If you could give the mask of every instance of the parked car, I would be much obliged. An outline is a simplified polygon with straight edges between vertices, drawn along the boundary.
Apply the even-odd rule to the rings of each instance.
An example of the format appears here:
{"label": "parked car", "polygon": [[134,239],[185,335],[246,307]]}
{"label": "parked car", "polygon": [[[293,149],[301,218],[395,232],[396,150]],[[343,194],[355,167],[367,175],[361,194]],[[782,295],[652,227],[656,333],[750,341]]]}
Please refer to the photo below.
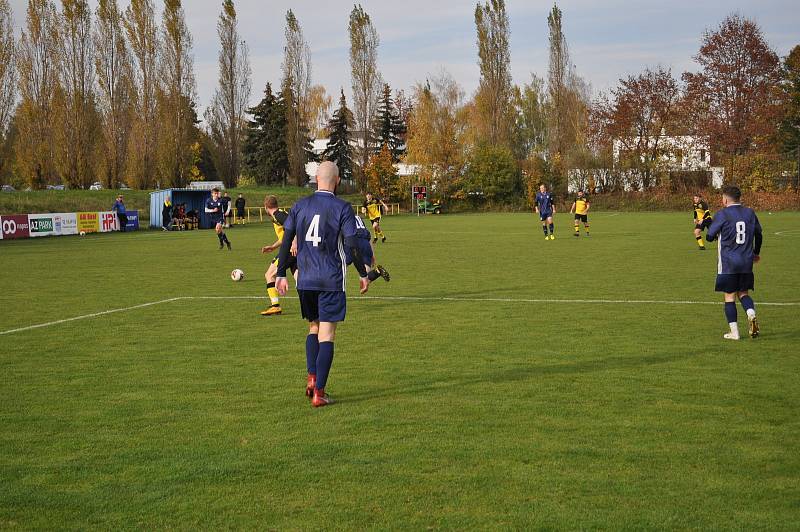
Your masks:
{"label": "parked car", "polygon": [[102,184],[99,182],[94,182],[89,188],[89,190],[102,190],[103,188]]}
{"label": "parked car", "polygon": [[60,185],[47,185],[46,188],[48,190],[56,190],[61,191],[65,190],[65,186],[62,184]]}
{"label": "parked car", "polygon": [[15,192],[16,190],[13,186],[9,185],[2,185],[2,192]]}
{"label": "parked car", "polygon": [[130,186],[129,188],[125,183],[121,183],[119,187],[119,190],[131,190]]}

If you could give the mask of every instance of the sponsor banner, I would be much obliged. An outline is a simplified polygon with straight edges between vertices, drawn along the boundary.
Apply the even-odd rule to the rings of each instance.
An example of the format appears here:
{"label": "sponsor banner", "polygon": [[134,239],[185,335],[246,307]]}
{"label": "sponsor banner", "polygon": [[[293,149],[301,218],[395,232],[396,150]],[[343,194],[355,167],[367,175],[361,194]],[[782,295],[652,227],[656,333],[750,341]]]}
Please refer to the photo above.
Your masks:
{"label": "sponsor banner", "polygon": [[78,232],[83,232],[90,233],[99,231],[99,217],[97,212],[79,212],[77,215],[77,226]]}
{"label": "sponsor banner", "polygon": [[77,223],[77,213],[57,213],[52,215],[53,217],[55,234],[60,235],[73,235],[78,234]]}
{"label": "sponsor banner", "polygon": [[138,210],[129,211],[125,214],[127,215],[126,231],[137,230],[139,229],[139,215]]}
{"label": "sponsor banner", "polygon": [[54,222],[52,214],[28,214],[29,222],[29,232],[31,237],[39,237],[55,235]]}
{"label": "sponsor banner", "polygon": [[99,217],[99,232],[110,232],[119,230],[119,222],[116,213],[112,211],[106,211],[97,213]]}
{"label": "sponsor banner", "polygon": [[27,238],[30,236],[28,215],[4,215],[0,217],[0,232],[2,232],[3,239],[16,239]]}

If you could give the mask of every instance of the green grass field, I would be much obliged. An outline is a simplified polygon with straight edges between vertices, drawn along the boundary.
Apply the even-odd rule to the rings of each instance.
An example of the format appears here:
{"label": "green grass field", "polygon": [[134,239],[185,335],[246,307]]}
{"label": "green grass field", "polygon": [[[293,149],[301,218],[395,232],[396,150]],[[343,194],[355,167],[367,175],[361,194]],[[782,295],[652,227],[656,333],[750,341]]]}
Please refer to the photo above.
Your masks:
{"label": "green grass field", "polygon": [[[258,249],[275,238],[270,225],[231,228],[233,252],[219,251],[212,231],[96,235],[0,243],[3,309],[0,319],[0,528],[281,529],[797,529],[800,518],[800,320],[800,213],[761,214],[766,238],[754,292],[763,336],[723,342],[726,326],[719,294],[713,293],[717,246],[698,252],[687,213],[656,214],[592,213],[592,238],[573,238],[568,215],[557,215],[557,241],[545,242],[533,215],[501,214],[384,218],[388,243],[376,247],[377,257],[392,273],[391,283],[374,282],[366,299],[357,297],[355,271],[351,271],[347,321],[340,326],[328,390],[338,404],[313,410],[305,397],[304,325],[294,296],[284,299],[284,316],[262,318],[265,259]],[[154,302],[158,304],[10,333],[4,331]],[[246,271],[246,281],[233,284],[228,274],[234,266]]]}

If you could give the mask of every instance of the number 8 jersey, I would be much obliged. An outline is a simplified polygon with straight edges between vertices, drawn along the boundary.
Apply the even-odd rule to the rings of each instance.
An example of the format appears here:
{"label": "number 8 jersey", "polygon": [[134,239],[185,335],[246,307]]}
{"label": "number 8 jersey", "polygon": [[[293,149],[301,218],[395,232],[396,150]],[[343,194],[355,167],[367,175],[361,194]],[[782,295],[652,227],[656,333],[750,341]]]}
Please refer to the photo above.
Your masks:
{"label": "number 8 jersey", "polygon": [[349,203],[335,197],[333,193],[325,191],[317,191],[312,195],[302,199],[293,206],[284,225],[285,233],[297,236],[297,260],[298,272],[297,289],[302,290],[327,291],[345,291],[346,265],[346,257],[344,247],[344,239],[356,236],[356,227],[355,216]]}
{"label": "number 8 jersey", "polygon": [[719,211],[707,233],[707,237],[710,242],[718,238],[718,252],[719,256],[718,267],[718,274],[752,273],[753,269],[753,258],[760,250],[762,238],[762,229],[755,213],[752,209],[737,204],[733,204]]}

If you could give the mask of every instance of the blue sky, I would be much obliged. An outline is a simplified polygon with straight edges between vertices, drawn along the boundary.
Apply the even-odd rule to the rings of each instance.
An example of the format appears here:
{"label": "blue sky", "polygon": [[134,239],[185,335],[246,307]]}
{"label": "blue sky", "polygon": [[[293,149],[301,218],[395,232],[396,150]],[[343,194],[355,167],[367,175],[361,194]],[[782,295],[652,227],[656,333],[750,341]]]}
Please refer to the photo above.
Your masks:
{"label": "blue sky", "polygon": [[[645,66],[669,66],[678,77],[682,71],[695,69],[691,58],[698,50],[702,31],[716,26],[728,13],[737,12],[757,21],[772,47],[782,56],[800,42],[800,11],[796,0],[731,1],[673,0],[669,2],[608,0],[603,1],[571,0],[557,3],[563,12],[564,29],[578,74],[588,81],[595,92],[613,87],[620,77],[640,72]],[[473,16],[475,2],[463,0],[364,0],[360,3],[370,15],[380,36],[379,67],[385,79],[395,88],[409,88],[442,68],[450,72],[469,95],[476,89],[479,77]],[[337,94],[341,86],[349,96],[350,81],[347,28],[352,1],[286,0],[236,0],[242,37],[249,43],[253,72],[253,100],[258,99],[266,81],[279,81],[283,44],[284,14],[290,7],[299,19],[312,52],[313,83],[324,85],[330,94]],[[507,0],[511,29],[512,72],[516,84],[529,81],[532,72],[545,77],[547,66],[547,14],[553,4],[549,2]],[[208,103],[216,84],[216,60],[217,48],[216,23],[221,0],[184,0],[187,21],[193,35],[199,106],[202,110]],[[11,0],[17,27],[24,22],[25,0]],[[124,8],[128,1],[119,0]]]}

